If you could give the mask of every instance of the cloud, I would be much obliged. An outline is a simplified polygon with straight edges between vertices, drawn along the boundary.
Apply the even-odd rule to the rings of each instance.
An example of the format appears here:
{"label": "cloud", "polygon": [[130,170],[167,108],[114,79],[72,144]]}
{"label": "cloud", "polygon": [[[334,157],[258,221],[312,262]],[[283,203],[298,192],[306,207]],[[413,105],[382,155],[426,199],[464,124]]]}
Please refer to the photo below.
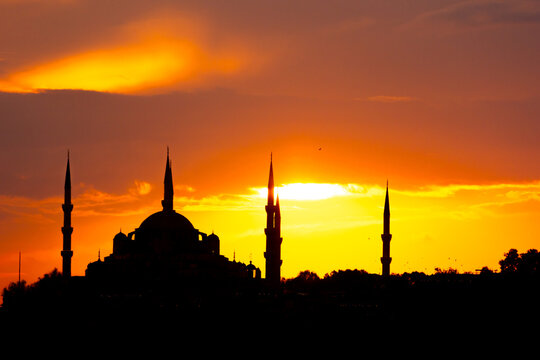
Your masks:
{"label": "cloud", "polygon": [[413,97],[407,96],[395,96],[380,95],[376,96],[371,96],[366,98],[367,101],[373,102],[392,103],[409,102],[416,101],[417,99]]}
{"label": "cloud", "polygon": [[[377,196],[383,194],[383,189],[376,187],[367,187],[356,184],[340,184],[318,183],[291,183],[278,186],[275,191],[280,199],[307,201],[319,200],[323,200],[335,197],[348,196],[353,196],[368,197]],[[256,193],[259,198],[267,198],[267,188],[263,187],[250,189]]]}
{"label": "cloud", "polygon": [[180,197],[175,197],[175,207],[181,211],[192,212],[223,211],[261,211],[262,206],[262,202],[251,195],[235,194],[219,194],[217,195],[212,195],[200,198],[184,196]]}
{"label": "cloud", "polygon": [[[130,189],[124,194],[113,194],[98,190],[91,186],[83,185],[83,192],[71,200],[74,205],[74,215],[81,217],[104,216],[127,216],[137,214],[149,213],[152,206],[152,200],[142,196],[148,194],[150,185],[149,183],[136,181],[134,188]],[[37,199],[19,196],[0,195],[0,214],[4,218],[8,217],[10,218],[30,220],[33,222],[57,222],[59,217],[62,212],[61,205],[64,201],[63,197],[58,196],[41,199]]]}
{"label": "cloud", "polygon": [[[484,209],[489,207],[540,201],[540,181],[527,183],[475,184],[453,184],[442,186],[433,185],[415,189],[390,189],[391,196],[403,196],[413,198],[433,198],[438,199],[449,198],[472,193],[478,196],[462,198],[462,207],[466,210],[455,210],[453,214],[465,213],[469,215],[475,209]],[[95,189],[91,186],[83,186],[84,191],[73,199],[75,215],[82,217],[105,216],[126,216],[150,214],[160,209],[159,200],[149,195],[153,186],[146,182],[136,180],[133,187],[123,194],[113,194]],[[179,185],[179,188],[192,189],[179,196],[175,196],[175,207],[178,211],[193,212],[224,211],[260,211],[267,196],[267,187],[249,188],[250,193],[228,194],[213,194],[197,198],[195,190],[186,185]],[[282,200],[288,200],[287,207],[291,209],[296,208],[295,201],[318,201],[341,197],[356,198],[365,198],[384,197],[385,188],[375,185],[314,183],[291,183],[276,187],[276,192]],[[63,201],[63,197],[51,197],[43,199],[0,195],[0,213],[5,217],[21,218],[39,222],[55,222],[62,211],[60,205]]]}
{"label": "cloud", "polygon": [[50,222],[50,215],[55,215],[60,213],[61,209],[59,205],[63,202],[63,198],[57,197],[51,197],[43,199],[35,199],[19,196],[0,195],[0,219],[11,218],[19,219],[20,218],[30,219],[34,222],[41,223],[45,223]]}
{"label": "cloud", "polygon": [[150,193],[152,189],[152,185],[150,183],[143,181],[135,180],[134,182],[135,188],[131,190],[133,191],[139,195],[146,195]]}
{"label": "cloud", "polygon": [[46,89],[71,89],[126,93],[131,93],[200,79],[202,76],[217,73],[224,74],[234,72],[238,67],[238,62],[233,58],[222,57],[210,54],[199,46],[189,41],[170,38],[160,38],[145,40],[130,44],[124,44],[109,48],[90,50],[34,66],[27,70],[16,71],[0,81],[0,90],[8,92],[35,92]]}
{"label": "cloud", "polygon": [[432,11],[426,12],[418,16],[412,23],[420,24],[426,22],[434,22],[451,24],[468,27],[473,27],[502,24],[519,24],[540,23],[540,3],[527,0],[513,1],[491,0],[472,0],[457,3]]}
{"label": "cloud", "polygon": [[0,79],[0,91],[9,92],[37,92],[45,90],[60,90],[67,89],[122,93],[137,93],[153,91],[164,88],[180,88],[200,86],[213,77],[230,75],[237,72],[245,62],[246,53],[237,46],[222,38],[207,40],[209,31],[202,20],[186,20],[184,15],[175,12],[168,14],[153,14],[144,19],[132,20],[110,29],[105,41],[88,40],[87,44],[82,43],[75,49],[64,49],[59,56],[30,63],[22,63],[19,68],[3,71],[7,74]]}
{"label": "cloud", "polygon": [[[540,192],[540,182],[536,181],[537,182],[523,183],[511,183],[489,184],[453,184],[441,186],[434,185],[428,186],[415,190],[395,190],[391,191],[399,194],[414,197],[420,197],[443,198],[454,196],[459,192],[468,191],[474,191],[478,192],[487,191],[515,189],[523,189],[536,190],[536,192]],[[511,193],[518,194],[514,191],[510,191],[505,194]],[[530,193],[530,191],[524,192],[520,191],[519,193]]]}

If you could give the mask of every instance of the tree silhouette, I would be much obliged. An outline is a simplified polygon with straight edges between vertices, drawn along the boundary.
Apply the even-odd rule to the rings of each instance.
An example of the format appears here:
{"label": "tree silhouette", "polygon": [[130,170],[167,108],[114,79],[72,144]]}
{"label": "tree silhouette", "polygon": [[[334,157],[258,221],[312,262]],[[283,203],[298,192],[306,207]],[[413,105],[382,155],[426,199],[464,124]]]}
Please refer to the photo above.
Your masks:
{"label": "tree silhouette", "polygon": [[307,270],[300,272],[296,279],[304,281],[315,281],[320,279],[318,275],[314,272]]}
{"label": "tree silhouette", "polygon": [[506,253],[504,254],[505,258],[500,261],[499,262],[500,268],[502,273],[513,273],[517,271],[518,266],[520,259],[517,249],[511,249]]}
{"label": "tree silhouette", "polygon": [[516,249],[511,249],[505,254],[505,258],[499,262],[501,273],[517,273],[521,275],[531,275],[540,273],[540,253],[535,249],[530,249],[525,253],[519,254]]}
{"label": "tree silhouette", "polygon": [[490,275],[494,274],[494,271],[490,269],[486,266],[485,266],[483,267],[482,267],[480,271],[480,275]]}
{"label": "tree silhouette", "polygon": [[540,269],[540,253],[535,249],[531,249],[526,252],[520,255],[520,261],[518,267],[518,272],[525,274],[538,274]]}
{"label": "tree silhouette", "polygon": [[12,307],[21,306],[21,304],[24,300],[24,296],[25,296],[28,290],[28,286],[26,285],[26,281],[23,280],[19,282],[11,282],[8,287],[4,288],[2,293],[3,299],[3,307]]}
{"label": "tree silhouette", "polygon": [[453,275],[458,274],[458,273],[457,269],[449,268],[445,270],[438,267],[435,268],[435,273],[438,274],[446,274]]}

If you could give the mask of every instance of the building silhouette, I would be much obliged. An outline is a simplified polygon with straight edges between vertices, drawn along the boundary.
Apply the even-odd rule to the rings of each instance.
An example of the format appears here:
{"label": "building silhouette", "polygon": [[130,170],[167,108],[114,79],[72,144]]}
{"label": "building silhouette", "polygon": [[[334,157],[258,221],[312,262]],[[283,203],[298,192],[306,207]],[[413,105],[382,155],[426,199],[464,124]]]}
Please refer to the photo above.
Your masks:
{"label": "building silhouette", "polygon": [[227,279],[251,279],[260,277],[260,271],[253,266],[249,266],[237,261],[230,261],[224,256],[220,254],[220,239],[215,233],[208,235],[198,230],[193,225],[187,218],[174,210],[174,194],[171,164],[168,148],[167,155],[164,180],[164,193],[161,210],[149,216],[141,223],[139,227],[126,234],[121,231],[113,237],[113,250],[110,255],[89,264],[86,270],[86,277],[105,281],[118,280],[126,282],[147,281],[168,281],[176,284],[178,279],[198,279],[202,281],[215,281]]}
{"label": "building silhouette", "polygon": [[281,277],[280,269],[282,264],[281,255],[281,244],[283,239],[281,237],[281,217],[279,201],[279,196],[276,197],[276,200],[274,204],[274,182],[272,158],[271,156],[268,187],[268,201],[265,207],[267,215],[267,225],[265,229],[266,239],[266,250],[264,254],[266,261],[266,274],[265,276],[268,282],[274,284],[279,284]]}
{"label": "building silhouette", "polygon": [[386,276],[390,275],[390,264],[392,260],[390,256],[390,243],[392,236],[390,233],[390,214],[389,201],[388,186],[388,182],[387,182],[385,203],[383,217],[384,217],[383,232],[381,236],[383,244],[383,256],[381,257],[382,269],[382,275]]}
{"label": "building silhouette", "polygon": [[63,236],[63,250],[61,251],[62,261],[62,274],[66,277],[71,277],[71,260],[73,253],[71,249],[71,237],[73,230],[71,223],[71,213],[73,209],[73,205],[71,202],[71,181],[70,170],[69,153],[68,151],[67,165],[66,169],[64,193],[64,203],[62,206],[64,216],[63,227],[61,228]]}

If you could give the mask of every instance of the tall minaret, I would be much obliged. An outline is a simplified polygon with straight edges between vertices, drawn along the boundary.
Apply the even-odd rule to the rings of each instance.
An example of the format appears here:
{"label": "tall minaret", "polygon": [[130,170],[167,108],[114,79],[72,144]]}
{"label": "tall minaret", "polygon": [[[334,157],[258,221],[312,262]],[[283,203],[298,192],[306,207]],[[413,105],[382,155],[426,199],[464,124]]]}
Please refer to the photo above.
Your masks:
{"label": "tall minaret", "polygon": [[279,201],[279,195],[276,195],[276,202],[275,219],[274,224],[275,222],[275,228],[278,239],[281,235],[281,217]]}
{"label": "tall minaret", "polygon": [[167,146],[167,157],[165,173],[164,182],[164,198],[162,201],[163,211],[173,211],[173,199],[174,195],[173,184],[172,176],[171,163],[169,159],[169,149]]}
{"label": "tall minaret", "polygon": [[63,239],[63,249],[61,253],[63,261],[62,266],[62,272],[63,276],[67,277],[71,277],[71,259],[73,252],[71,249],[71,236],[73,229],[71,226],[71,213],[73,209],[73,205],[71,202],[71,185],[70,172],[69,151],[68,153],[67,164],[65,180],[65,195],[64,204],[62,204],[62,208],[64,213],[64,226],[62,227]]}
{"label": "tall minaret", "polygon": [[390,214],[389,205],[388,184],[387,180],[386,195],[384,211],[384,218],[383,233],[381,236],[383,243],[383,256],[381,257],[382,269],[382,275],[386,276],[390,275],[390,264],[392,260],[390,256],[390,243],[392,236],[390,233]]}
{"label": "tall minaret", "polygon": [[265,207],[267,214],[267,225],[265,230],[266,238],[266,251],[264,254],[266,261],[266,279],[273,284],[279,284],[281,279],[280,268],[282,264],[281,255],[281,245],[282,241],[280,228],[281,222],[281,218],[278,198],[276,203],[274,206],[274,182],[273,173],[272,158],[271,156],[270,170],[268,186],[268,201]]}

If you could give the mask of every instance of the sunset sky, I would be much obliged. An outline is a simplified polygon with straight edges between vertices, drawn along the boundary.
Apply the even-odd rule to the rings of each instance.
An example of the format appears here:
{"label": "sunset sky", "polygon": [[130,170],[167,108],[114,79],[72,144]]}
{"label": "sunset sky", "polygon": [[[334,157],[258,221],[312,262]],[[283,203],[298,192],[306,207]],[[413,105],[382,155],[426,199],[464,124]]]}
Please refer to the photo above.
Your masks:
{"label": "sunset sky", "polygon": [[290,278],[307,269],[323,275],[334,270],[363,269],[371,273],[381,273],[383,205],[387,179],[390,189],[392,273],[419,271],[433,273],[436,267],[472,272],[484,266],[498,271],[498,262],[511,247],[521,252],[540,247],[540,9],[540,1],[348,0],[232,0],[228,1],[116,0],[0,0],[0,288],[17,279],[19,250],[22,254],[22,278],[31,283],[55,268],[61,269],[63,183],[69,148],[73,190],[73,275],[83,275],[88,263],[110,254],[115,233],[134,231],[147,216],[161,209],[166,152],[169,146],[175,190],[175,209],[187,217],[199,231],[218,234],[223,255],[264,269],[266,189],[271,152],[282,211],[282,276]]}

